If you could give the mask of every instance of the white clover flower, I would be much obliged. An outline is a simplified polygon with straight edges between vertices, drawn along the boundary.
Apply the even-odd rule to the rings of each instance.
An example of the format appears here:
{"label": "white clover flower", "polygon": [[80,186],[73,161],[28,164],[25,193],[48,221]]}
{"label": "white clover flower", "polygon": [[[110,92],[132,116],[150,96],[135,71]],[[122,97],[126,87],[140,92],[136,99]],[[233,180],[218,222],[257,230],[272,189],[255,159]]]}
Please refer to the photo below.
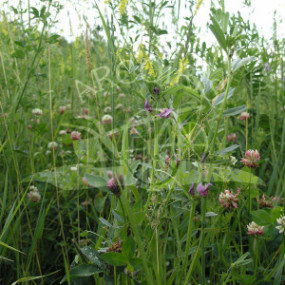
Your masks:
{"label": "white clover flower", "polygon": [[230,156],[229,159],[231,164],[234,165],[235,165],[237,161],[236,157],[232,156]]}
{"label": "white clover flower", "polygon": [[39,202],[39,201],[41,198],[41,196],[37,188],[38,187],[33,186],[32,184],[30,187],[30,191],[31,190],[27,195],[29,200],[33,202]]}
{"label": "white clover flower", "polygon": [[279,216],[281,217],[277,219],[277,223],[280,225],[276,227],[277,231],[278,229],[280,234],[282,234],[282,232],[285,236],[285,215],[283,216]]}
{"label": "white clover flower", "polygon": [[259,235],[263,235],[263,232],[264,226],[257,225],[255,222],[251,222],[248,226],[247,224],[248,232],[248,234],[251,235],[255,235],[255,236]]}
{"label": "white clover flower", "polygon": [[35,116],[42,116],[43,115],[43,111],[41,109],[37,108],[36,108],[32,110],[32,114]]}
{"label": "white clover flower", "polygon": [[58,144],[56,142],[52,141],[53,142],[49,142],[48,145],[48,149],[53,149],[54,147],[54,149],[58,148]]}
{"label": "white clover flower", "polygon": [[77,166],[73,166],[69,169],[72,171],[77,171],[78,170]]}
{"label": "white clover flower", "polygon": [[61,135],[66,135],[67,134],[66,130],[60,130],[58,134]]}

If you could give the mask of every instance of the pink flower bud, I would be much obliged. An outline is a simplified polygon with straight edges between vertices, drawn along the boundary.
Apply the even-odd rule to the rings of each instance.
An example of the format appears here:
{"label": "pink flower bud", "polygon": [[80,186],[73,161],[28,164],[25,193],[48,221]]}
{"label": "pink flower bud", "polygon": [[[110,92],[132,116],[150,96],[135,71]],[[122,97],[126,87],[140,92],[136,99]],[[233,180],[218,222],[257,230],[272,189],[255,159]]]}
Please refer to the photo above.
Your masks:
{"label": "pink flower bud", "polygon": [[77,131],[73,131],[71,134],[71,139],[74,140],[81,140],[81,133]]}
{"label": "pink flower bud", "polygon": [[250,114],[247,112],[242,112],[240,115],[240,120],[245,120],[250,118]]}
{"label": "pink flower bud", "polygon": [[58,110],[59,114],[62,114],[60,115],[64,114],[65,110],[66,112],[67,107],[65,106],[60,106]]}
{"label": "pink flower bud", "polygon": [[233,134],[229,134],[227,137],[227,140],[230,142],[236,142],[237,138],[237,137],[236,133],[231,133]]}

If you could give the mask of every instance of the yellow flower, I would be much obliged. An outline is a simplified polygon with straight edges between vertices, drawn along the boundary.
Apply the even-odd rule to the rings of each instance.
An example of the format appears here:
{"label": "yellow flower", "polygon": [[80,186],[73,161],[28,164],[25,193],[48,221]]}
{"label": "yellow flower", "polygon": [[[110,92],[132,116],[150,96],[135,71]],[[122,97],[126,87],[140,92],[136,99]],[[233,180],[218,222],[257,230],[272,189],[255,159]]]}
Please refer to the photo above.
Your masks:
{"label": "yellow flower", "polygon": [[203,2],[203,0],[198,0],[198,2],[195,9],[195,13],[196,15],[200,7]]}
{"label": "yellow flower", "polygon": [[185,59],[180,59],[179,63],[179,67],[177,72],[177,76],[171,81],[170,86],[172,86],[177,83],[178,83],[181,76],[186,69],[188,64],[188,60],[187,58]]}
{"label": "yellow flower", "polygon": [[155,74],[154,71],[153,67],[152,62],[148,59],[145,64],[145,67],[144,67],[147,72],[148,70],[149,75],[151,76]]}
{"label": "yellow flower", "polygon": [[123,15],[125,11],[127,3],[128,3],[128,0],[121,0],[120,4],[119,5],[119,10],[121,15]]}

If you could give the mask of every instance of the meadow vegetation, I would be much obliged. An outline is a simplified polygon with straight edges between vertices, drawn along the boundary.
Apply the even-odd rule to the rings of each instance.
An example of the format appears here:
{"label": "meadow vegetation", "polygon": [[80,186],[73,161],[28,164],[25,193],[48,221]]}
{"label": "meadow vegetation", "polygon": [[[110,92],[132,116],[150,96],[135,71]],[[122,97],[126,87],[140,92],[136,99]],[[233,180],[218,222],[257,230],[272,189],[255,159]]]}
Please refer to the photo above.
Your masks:
{"label": "meadow vegetation", "polygon": [[[274,29],[272,39],[265,39],[250,21],[245,21],[238,12],[234,15],[227,13],[223,0],[211,1],[211,16],[207,32],[214,35],[216,42],[212,45],[200,36],[194,20],[203,1],[150,1],[106,0],[104,11],[94,0],[94,15],[97,27],[90,26],[87,19],[82,16],[82,23],[87,30],[73,41],[68,41],[59,33],[53,33],[58,14],[63,7],[61,1],[42,0],[37,3],[19,1],[17,8],[6,2],[0,16],[0,273],[0,284],[168,284],[285,284],[285,218],[284,208],[285,174],[285,95],[284,60],[285,41],[277,36],[278,22],[272,19]],[[189,15],[181,25],[180,9],[188,9]],[[170,40],[171,34],[167,25],[171,25],[176,39]]]}

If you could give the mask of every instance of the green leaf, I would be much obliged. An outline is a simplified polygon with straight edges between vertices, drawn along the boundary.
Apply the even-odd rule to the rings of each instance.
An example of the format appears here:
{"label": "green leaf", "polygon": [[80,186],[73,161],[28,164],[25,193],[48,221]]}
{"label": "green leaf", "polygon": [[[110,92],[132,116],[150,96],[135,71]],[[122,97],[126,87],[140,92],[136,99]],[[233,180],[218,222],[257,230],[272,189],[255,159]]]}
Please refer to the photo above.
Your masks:
{"label": "green leaf", "polygon": [[18,250],[13,247],[12,247],[5,243],[1,241],[0,240],[0,245],[5,247],[11,250],[24,254],[24,253]]}
{"label": "green leaf", "polygon": [[[69,273],[70,275],[70,279],[72,279],[80,277],[87,277],[92,276],[95,274],[104,271],[97,266],[92,264],[81,264],[72,268],[71,268]],[[67,278],[68,277],[64,276],[60,283],[61,284],[67,280]]]}
{"label": "green leaf", "polygon": [[34,16],[34,18],[38,18],[39,16],[39,12],[35,7],[31,7],[32,12],[31,10],[31,12]]}
{"label": "green leaf", "polygon": [[[213,105],[216,106],[222,103],[223,103],[225,95],[225,92],[222,93],[213,99]],[[229,92],[227,96],[227,100],[233,96],[235,89],[236,88],[230,88]]]}
{"label": "green leaf", "polygon": [[11,284],[11,285],[15,285],[19,283],[23,283],[23,282],[27,283],[27,281],[37,280],[38,279],[42,279],[46,277],[50,276],[59,272],[60,270],[44,275],[38,276],[34,276],[24,277],[19,279]]}
{"label": "green leaf", "polygon": [[277,207],[276,207],[272,209],[271,208],[271,213],[272,221],[276,221],[282,214],[283,208],[279,206]]}
{"label": "green leaf", "polygon": [[243,105],[236,107],[229,109],[228,109],[223,112],[223,116],[234,116],[239,114],[247,109],[246,105]]}
{"label": "green leaf", "polygon": [[21,50],[16,50],[13,54],[12,52],[12,57],[23,59],[25,58],[25,53]]}
{"label": "green leaf", "polygon": [[101,257],[101,256],[96,250],[89,246],[87,246],[80,249],[80,250],[84,256],[85,256],[94,264],[99,268],[103,270],[104,270],[106,266],[104,262]]}
{"label": "green leaf", "polygon": [[102,254],[102,259],[107,263],[110,265],[115,266],[123,266],[127,264],[128,262],[128,258],[124,255],[122,253],[112,252],[108,252],[103,255]]}
{"label": "green leaf", "polygon": [[261,209],[260,210],[252,211],[251,214],[254,221],[259,225],[267,225],[272,224],[272,220],[271,215],[268,211]]}
{"label": "green leaf", "polygon": [[110,228],[117,228],[117,229],[121,227],[118,226],[114,226],[107,221],[107,220],[102,217],[100,217],[99,220],[100,222]]}
{"label": "green leaf", "polygon": [[130,258],[134,255],[136,246],[134,241],[132,237],[128,237],[123,243],[122,252],[123,254],[129,258]]}
{"label": "green leaf", "polygon": [[53,34],[55,35],[50,36],[46,41],[51,44],[58,42],[58,41],[61,36],[57,34]]}
{"label": "green leaf", "polygon": [[251,253],[247,252],[246,253],[239,257],[235,262],[231,264],[231,267],[236,267],[246,265],[252,262],[252,258],[246,259],[250,254]]}
{"label": "green leaf", "polygon": [[240,146],[236,144],[235,144],[233,145],[232,145],[228,147],[223,149],[216,152],[217,155],[221,155],[232,151],[238,148]]}
{"label": "green leaf", "polygon": [[94,187],[99,188],[105,187],[107,186],[107,182],[103,177],[99,176],[86,173],[85,176],[88,183],[90,185]]}
{"label": "green leaf", "polygon": [[247,57],[242,59],[236,58],[238,59],[233,60],[232,65],[232,71],[236,71],[236,70],[250,62],[257,60],[257,58],[255,57]]}
{"label": "green leaf", "polygon": [[227,46],[225,38],[223,33],[217,21],[212,17],[211,20],[212,20],[212,24],[209,26],[211,30],[215,36],[222,49],[224,49],[227,53]]}

